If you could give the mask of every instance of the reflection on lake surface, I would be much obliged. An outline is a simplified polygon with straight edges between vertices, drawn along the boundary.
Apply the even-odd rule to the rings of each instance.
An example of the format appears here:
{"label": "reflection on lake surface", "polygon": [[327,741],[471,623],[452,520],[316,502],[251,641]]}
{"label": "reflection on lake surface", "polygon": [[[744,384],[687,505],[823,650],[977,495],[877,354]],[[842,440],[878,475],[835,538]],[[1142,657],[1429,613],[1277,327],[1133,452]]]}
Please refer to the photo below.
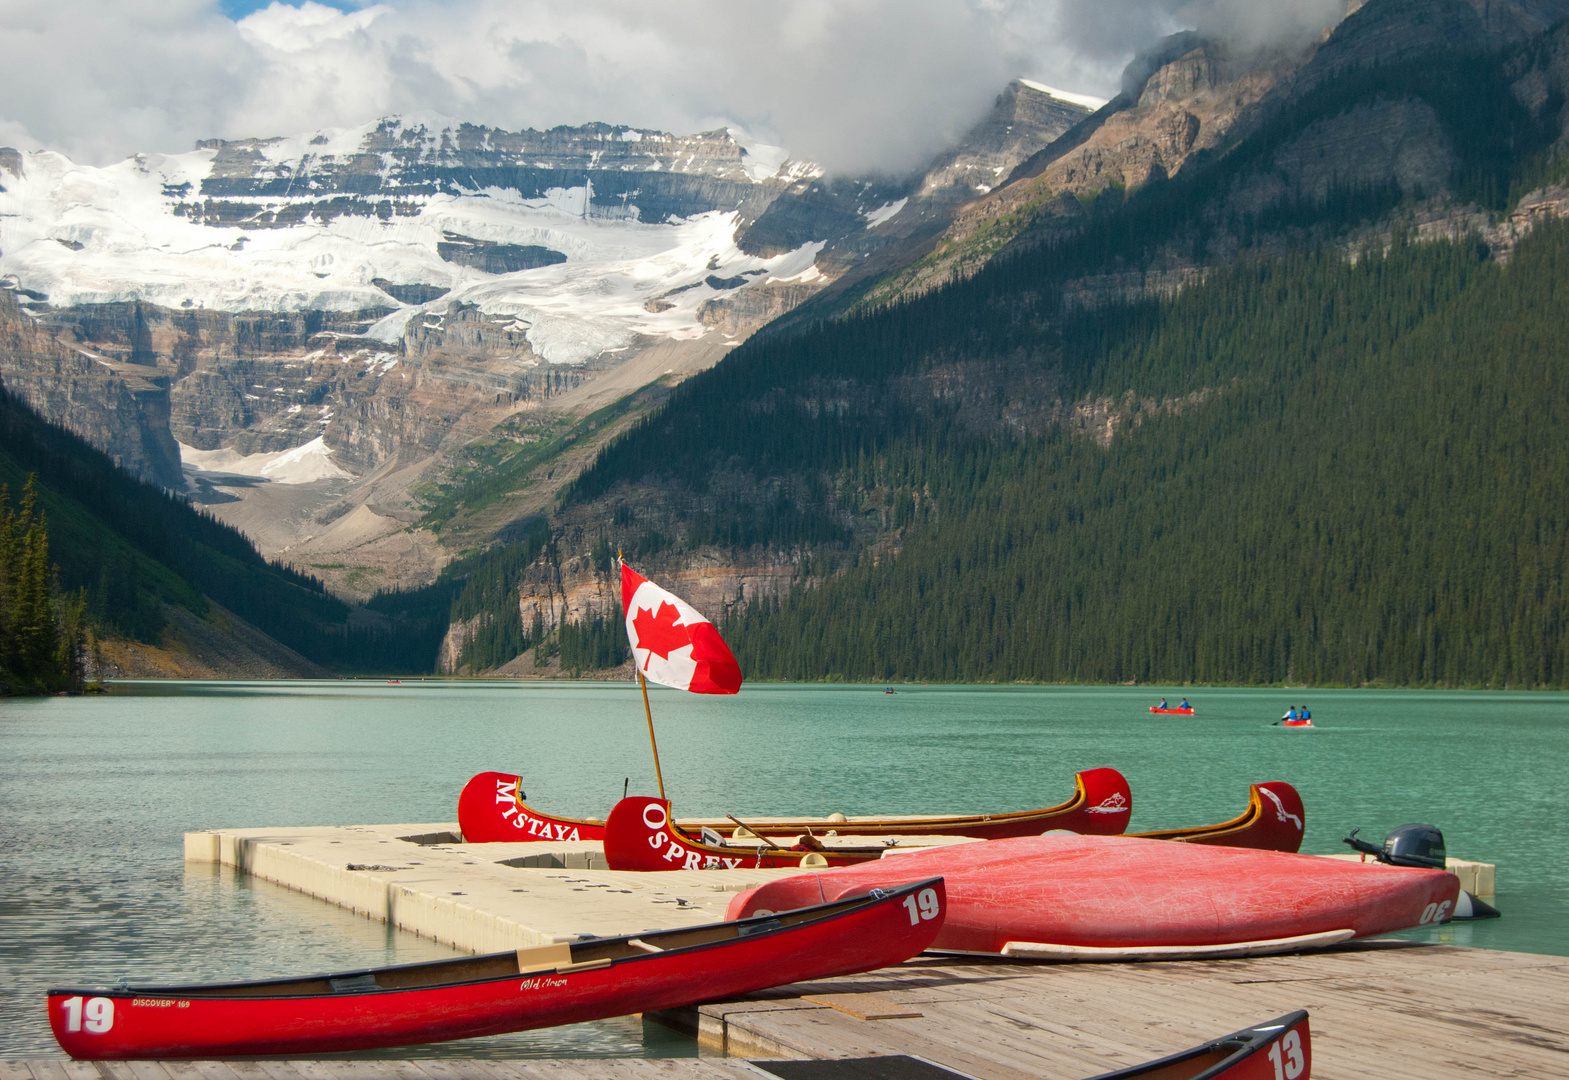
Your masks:
{"label": "reflection on lake surface", "polygon": [[[655,790],[640,697],[634,684],[350,682],[120,684],[106,697],[0,702],[0,1058],[58,1055],[41,1007],[47,986],[78,982],[226,980],[342,969],[447,956],[451,950],[269,884],[182,860],[182,833],[212,826],[452,822],[463,781],[483,769],[521,772],[532,804],[569,815],[604,816],[629,776],[633,792]],[[934,813],[1023,809],[1062,801],[1076,769],[1110,764],[1127,774],[1134,796],[1133,831],[1213,823],[1241,812],[1249,782],[1284,778],[1299,787],[1307,807],[1307,852],[1345,851],[1338,838],[1359,825],[1370,839],[1405,821],[1428,821],[1443,828],[1451,854],[1498,863],[1500,920],[1440,928],[1411,935],[1476,946],[1569,954],[1569,840],[1556,825],[1569,772],[1569,695],[1478,692],[1191,690],[1197,717],[1151,717],[1146,707],[1181,688],[959,688],[748,685],[737,698],[711,698],[659,690],[651,693],[669,794],[682,815]],[[692,1054],[691,1042],[633,1020],[618,1020],[375,1055],[556,1056]],[[1310,705],[1319,728],[1295,732],[1271,726],[1288,704]]]}

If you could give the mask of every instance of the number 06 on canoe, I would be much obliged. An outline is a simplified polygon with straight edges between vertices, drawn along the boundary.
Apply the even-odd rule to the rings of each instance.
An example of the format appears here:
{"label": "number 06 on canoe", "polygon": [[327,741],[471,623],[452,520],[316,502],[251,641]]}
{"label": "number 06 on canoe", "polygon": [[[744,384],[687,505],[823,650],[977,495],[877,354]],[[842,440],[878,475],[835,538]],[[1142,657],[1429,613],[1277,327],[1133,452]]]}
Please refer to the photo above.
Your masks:
{"label": "number 06 on canoe", "polygon": [[556,944],[455,960],[306,977],[234,984],[53,989],[48,992],[49,1020],[57,1041],[76,1059],[150,1059],[304,1055],[444,1041],[573,1023],[692,1004],[805,980],[857,973],[898,964],[930,947],[941,928],[947,907],[943,878],[935,877],[905,885],[863,888],[834,902],[696,927]]}

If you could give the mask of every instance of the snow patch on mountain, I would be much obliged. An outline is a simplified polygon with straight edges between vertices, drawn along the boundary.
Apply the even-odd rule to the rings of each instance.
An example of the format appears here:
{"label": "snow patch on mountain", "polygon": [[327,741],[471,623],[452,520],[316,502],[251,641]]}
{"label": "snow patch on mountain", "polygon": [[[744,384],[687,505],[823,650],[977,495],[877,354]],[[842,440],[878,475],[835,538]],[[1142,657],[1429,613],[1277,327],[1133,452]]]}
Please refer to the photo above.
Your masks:
{"label": "snow patch on mountain", "polygon": [[1078,105],[1094,111],[1098,110],[1107,104],[1109,99],[1091,95],[1062,90],[1030,79],[1020,78],[1018,82],[1029,88],[1049,95],[1059,100]]}
{"label": "snow patch on mountain", "polygon": [[331,461],[331,450],[321,435],[304,444],[286,451],[243,455],[229,447],[206,452],[179,442],[182,468],[188,473],[252,477],[280,484],[302,484],[328,479],[352,479],[353,475]]}
{"label": "snow patch on mountain", "polygon": [[908,197],[893,202],[887,203],[863,214],[867,221],[866,228],[871,229],[878,227],[902,211],[908,202]]}

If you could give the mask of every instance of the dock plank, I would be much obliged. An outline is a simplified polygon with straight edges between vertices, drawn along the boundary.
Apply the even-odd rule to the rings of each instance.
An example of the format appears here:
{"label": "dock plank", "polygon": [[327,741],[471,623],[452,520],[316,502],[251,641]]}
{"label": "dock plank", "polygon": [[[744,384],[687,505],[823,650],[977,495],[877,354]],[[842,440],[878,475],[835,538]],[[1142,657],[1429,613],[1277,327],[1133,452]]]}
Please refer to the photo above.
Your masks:
{"label": "dock plank", "polygon": [[34,1080],[70,1080],[70,1075],[65,1069],[62,1062],[47,1060],[35,1060],[24,1063]]}

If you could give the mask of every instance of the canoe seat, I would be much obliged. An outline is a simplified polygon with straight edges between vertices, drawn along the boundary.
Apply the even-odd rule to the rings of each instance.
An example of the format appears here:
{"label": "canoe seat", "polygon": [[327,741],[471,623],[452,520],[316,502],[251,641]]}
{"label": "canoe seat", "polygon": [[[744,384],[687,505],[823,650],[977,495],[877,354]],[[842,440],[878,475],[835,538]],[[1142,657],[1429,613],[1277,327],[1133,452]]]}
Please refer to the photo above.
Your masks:
{"label": "canoe seat", "polygon": [[367,973],[355,976],[330,978],[329,983],[332,993],[341,994],[373,992],[381,989],[375,975]]}
{"label": "canoe seat", "polygon": [[738,924],[736,936],[740,938],[773,931],[782,928],[783,924],[778,918],[770,918],[759,922]]}
{"label": "canoe seat", "polygon": [[571,946],[567,943],[555,943],[529,948],[518,949],[516,954],[519,974],[552,969],[572,964],[573,960]]}

